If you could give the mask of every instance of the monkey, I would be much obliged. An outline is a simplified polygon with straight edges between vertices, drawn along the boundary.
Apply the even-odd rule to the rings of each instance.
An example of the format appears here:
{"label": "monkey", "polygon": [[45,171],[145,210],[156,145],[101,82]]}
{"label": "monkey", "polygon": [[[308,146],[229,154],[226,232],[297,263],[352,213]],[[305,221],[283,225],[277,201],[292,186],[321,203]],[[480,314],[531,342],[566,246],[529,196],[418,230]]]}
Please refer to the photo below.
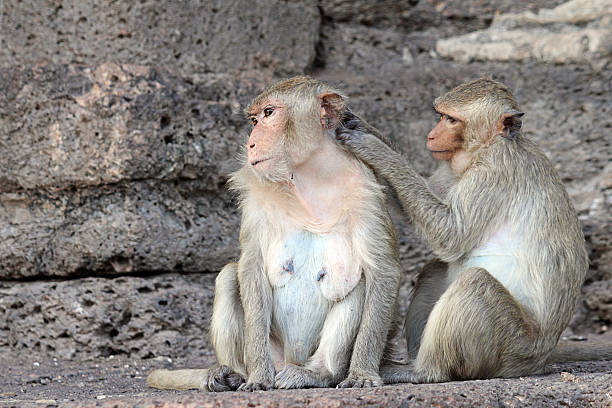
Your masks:
{"label": "monkey", "polygon": [[439,259],[427,265],[418,276],[405,320],[404,330],[408,346],[408,364],[383,362],[380,371],[385,383],[405,382],[420,383],[521,376],[544,372],[546,362],[604,358],[612,359],[612,347],[597,347],[590,353],[567,352],[555,347],[575,308],[588,266],[588,257],[580,224],[563,184],[553,166],[538,146],[521,133],[523,113],[508,87],[489,78],[481,78],[460,85],[435,100],[433,107],[440,120],[427,136],[427,148],[440,165],[429,180],[422,178],[403,157],[370,132],[362,119],[349,113],[345,114],[345,126],[336,128],[336,140],[374,170],[395,192],[403,210]]}
{"label": "monkey", "polygon": [[230,176],[229,187],[237,194],[242,215],[239,238],[241,254],[238,261],[226,265],[216,277],[210,336],[219,365],[209,369],[155,370],[147,378],[148,386],[165,389],[199,388],[206,391],[247,391],[336,386],[340,388],[383,386],[379,371],[380,361],[394,348],[390,340],[399,326],[397,322],[400,267],[395,231],[385,205],[384,191],[371,169],[337,144],[333,132],[348,109],[340,91],[310,77],[294,77],[275,84],[254,99],[246,111],[253,128],[245,146],[246,154],[242,167]]}

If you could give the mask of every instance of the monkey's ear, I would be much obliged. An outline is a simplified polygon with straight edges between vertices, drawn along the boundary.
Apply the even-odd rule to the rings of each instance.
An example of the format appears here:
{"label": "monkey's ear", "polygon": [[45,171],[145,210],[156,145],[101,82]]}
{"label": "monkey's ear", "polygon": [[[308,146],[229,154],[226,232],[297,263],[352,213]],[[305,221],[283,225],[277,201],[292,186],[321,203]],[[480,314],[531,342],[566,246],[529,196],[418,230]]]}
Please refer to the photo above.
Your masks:
{"label": "monkey's ear", "polygon": [[323,93],[318,96],[320,107],[320,120],[323,127],[327,129],[332,129],[340,122],[345,104],[344,99],[340,94],[328,92],[330,93]]}
{"label": "monkey's ear", "polygon": [[520,132],[522,126],[522,122],[521,117],[525,114],[522,112],[514,110],[506,111],[502,116],[500,126],[502,130],[502,136],[506,138],[511,140],[517,137]]}

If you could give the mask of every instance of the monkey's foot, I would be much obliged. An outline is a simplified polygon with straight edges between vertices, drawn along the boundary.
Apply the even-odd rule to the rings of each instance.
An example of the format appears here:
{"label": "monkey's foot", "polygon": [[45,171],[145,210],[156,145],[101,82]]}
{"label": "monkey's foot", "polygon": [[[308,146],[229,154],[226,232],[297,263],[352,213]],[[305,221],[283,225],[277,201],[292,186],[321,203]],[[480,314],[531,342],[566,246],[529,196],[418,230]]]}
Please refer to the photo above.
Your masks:
{"label": "monkey's foot", "polygon": [[257,391],[265,391],[271,389],[272,387],[266,385],[261,383],[253,383],[245,382],[239,386],[237,390],[240,391],[250,392]]}
{"label": "monkey's foot", "polygon": [[271,358],[263,362],[265,364],[260,364],[251,372],[249,374],[247,381],[238,387],[238,391],[250,392],[257,391],[261,391],[273,389],[274,383],[275,369]]}
{"label": "monkey's foot", "polygon": [[212,392],[235,391],[246,381],[243,377],[230,369],[228,366],[222,365],[210,368],[207,381],[208,390]]}
{"label": "monkey's foot", "polygon": [[421,383],[425,381],[420,381],[413,368],[411,364],[406,364],[391,362],[387,364],[383,364],[380,368],[380,373],[382,377],[385,384],[406,383]]}
{"label": "monkey's foot", "polygon": [[337,388],[365,388],[378,387],[383,385],[382,378],[378,374],[374,373],[364,373],[360,375],[354,375],[349,373],[349,376],[339,384],[338,383]]}
{"label": "monkey's foot", "polygon": [[287,364],[275,377],[275,388],[284,389],[309,388],[310,387],[328,387],[330,383],[329,379],[322,378],[322,376],[306,368],[291,364]]}

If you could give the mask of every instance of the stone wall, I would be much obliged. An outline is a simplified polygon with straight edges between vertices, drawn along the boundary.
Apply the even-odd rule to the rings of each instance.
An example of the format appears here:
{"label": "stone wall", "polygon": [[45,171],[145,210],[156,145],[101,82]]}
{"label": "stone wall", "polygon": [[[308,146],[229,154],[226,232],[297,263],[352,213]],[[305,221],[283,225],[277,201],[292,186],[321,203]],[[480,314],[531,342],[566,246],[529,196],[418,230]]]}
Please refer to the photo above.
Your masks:
{"label": "stone wall", "polygon": [[[488,74],[510,85],[525,111],[524,132],[539,143],[557,168],[580,215],[592,263],[582,299],[567,335],[608,335],[612,317],[612,128],[611,1],[541,0],[519,7],[512,1],[417,0],[400,2],[332,1],[128,1],[0,1],[0,220],[0,354],[36,353],[63,358],[85,358],[111,355],[191,357],[211,353],[207,335],[215,273],[239,254],[237,238],[240,215],[225,185],[228,175],[238,167],[237,156],[249,129],[241,110],[259,91],[278,78],[306,73],[344,88],[354,109],[394,138],[417,169],[427,175],[434,168],[423,141],[434,121],[430,104],[436,96],[465,80]],[[404,311],[414,272],[432,255],[395,210],[405,280],[402,290]]]}

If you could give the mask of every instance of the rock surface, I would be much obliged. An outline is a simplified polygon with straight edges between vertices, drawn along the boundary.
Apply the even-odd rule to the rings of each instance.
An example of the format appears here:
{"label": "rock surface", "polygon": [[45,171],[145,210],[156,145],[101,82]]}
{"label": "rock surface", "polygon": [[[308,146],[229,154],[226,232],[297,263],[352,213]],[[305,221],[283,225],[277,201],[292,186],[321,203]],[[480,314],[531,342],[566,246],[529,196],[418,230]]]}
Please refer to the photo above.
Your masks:
{"label": "rock surface", "polygon": [[175,2],[150,0],[135,2],[101,2],[93,0],[73,0],[54,2],[42,6],[38,0],[27,0],[18,2],[1,2],[2,30],[0,40],[0,66],[7,67],[71,63],[94,65],[111,62],[167,67],[186,75],[197,73],[241,71],[246,67],[253,69],[271,68],[283,75],[299,73],[308,68],[314,59],[320,21],[316,0],[301,0],[288,2],[280,0],[258,1],[255,7],[250,0],[225,1],[218,0]]}
{"label": "rock surface", "polygon": [[2,102],[3,118],[0,129],[4,137],[0,147],[1,162],[0,213],[0,277],[11,278],[161,271],[218,271],[229,258],[237,255],[238,215],[224,186],[228,174],[237,167],[237,157],[242,138],[240,132],[246,125],[237,112],[240,104],[255,92],[247,82],[231,81],[228,75],[205,75],[195,84],[147,66],[105,64],[97,66],[51,65],[33,69],[7,68],[2,70],[9,82]]}
{"label": "rock surface", "polygon": [[515,61],[536,60],[552,63],[600,63],[605,65],[612,54],[612,0],[572,0],[551,10],[540,10],[538,14],[528,11],[516,14],[503,14],[495,17],[490,28],[465,35],[439,40],[435,50],[442,56],[465,62],[474,60],[487,61]]}
{"label": "rock surface", "polygon": [[87,359],[117,355],[129,355],[135,358],[149,358],[156,355],[197,357],[211,354],[208,333],[214,283],[214,274],[195,274],[189,275],[172,274],[148,277],[122,277],[111,279],[89,278],[61,281],[36,281],[24,283],[0,283],[0,356],[11,357],[15,352],[58,357],[62,359]]}
{"label": "rock surface", "polygon": [[[102,3],[88,0],[55,2],[42,6],[36,1],[0,2],[0,216],[0,357],[23,353],[76,360],[109,356],[193,358],[211,354],[207,334],[215,271],[238,256],[239,213],[224,183],[234,169],[248,126],[240,110],[273,79],[305,72],[344,88],[354,109],[394,138],[416,168],[427,175],[435,166],[422,143],[434,120],[430,107],[434,97],[465,80],[487,74],[510,85],[525,111],[524,132],[539,143],[558,170],[580,215],[592,263],[582,299],[567,335],[610,337],[612,320],[612,117],[609,6],[599,11],[582,5],[610,2],[540,0],[521,7],[510,1],[415,0],[374,6],[372,2],[259,0],[256,7],[245,1]],[[413,275],[432,255],[396,210],[403,271],[402,310],[406,308]],[[501,59],[493,54],[500,48],[487,40],[500,33],[515,34]],[[536,47],[534,37],[569,35],[571,40]],[[484,43],[489,53],[480,54],[471,36]],[[598,31],[596,43],[585,30]],[[525,48],[515,49],[524,40]]]}

